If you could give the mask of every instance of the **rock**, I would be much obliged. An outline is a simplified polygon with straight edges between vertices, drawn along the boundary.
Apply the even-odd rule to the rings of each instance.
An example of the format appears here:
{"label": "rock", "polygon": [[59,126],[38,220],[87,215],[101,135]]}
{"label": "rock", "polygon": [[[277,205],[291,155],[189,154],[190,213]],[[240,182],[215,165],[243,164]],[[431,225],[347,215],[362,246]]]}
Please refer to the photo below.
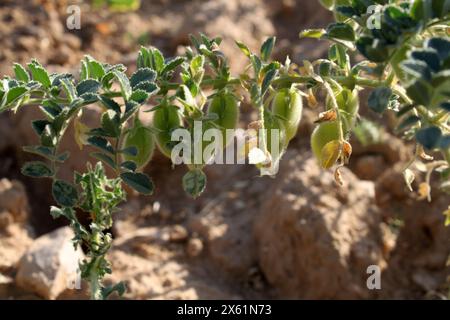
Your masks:
{"label": "rock", "polygon": [[366,287],[367,276],[366,272],[369,265],[384,266],[382,233],[380,229],[381,216],[374,206],[374,185],[370,182],[361,182],[348,170],[344,168],[341,172],[346,186],[341,188],[336,185],[332,172],[321,170],[310,154],[288,152],[283,160],[277,182],[267,192],[267,200],[262,205],[262,211],[256,221],[254,233],[258,247],[258,256],[260,268],[268,282],[277,290],[279,296],[283,298],[323,299],[369,298],[371,294]]}
{"label": "rock", "polygon": [[14,281],[13,278],[5,276],[4,275],[0,273],[0,298],[8,296],[12,286],[13,286]]}
{"label": "rock", "polygon": [[[387,208],[391,206],[395,202],[402,201],[406,201],[413,197],[413,193],[409,191],[406,185],[405,180],[403,175],[404,165],[403,163],[399,163],[394,166],[386,170],[376,181],[376,204],[382,208]],[[417,175],[413,185],[414,188],[419,179],[420,183],[420,177]]]}
{"label": "rock", "polygon": [[[442,286],[446,283],[450,268],[447,262],[450,254],[450,229],[444,225],[445,218],[442,213],[448,208],[449,200],[448,194],[441,192],[438,187],[439,183],[438,179],[432,182],[432,202],[419,201],[413,197],[414,193],[410,193],[404,186],[401,172],[405,166],[400,163],[389,170],[377,181],[376,193],[379,205],[387,221],[394,220],[401,221],[401,228],[398,228],[398,234],[394,249],[390,255],[387,269],[383,271],[383,282],[385,289],[379,294],[382,299],[400,297],[404,299],[423,299],[428,291],[435,291],[437,284]],[[417,175],[416,179],[419,183],[423,177]],[[397,184],[395,179],[400,180]]]}
{"label": "rock", "polygon": [[169,234],[170,241],[175,242],[181,242],[185,241],[188,237],[188,233],[187,229],[183,226],[179,225],[175,225],[170,229]]}
{"label": "rock", "polygon": [[352,143],[352,156],[358,156],[370,154],[377,154],[382,155],[386,162],[391,165],[398,162],[403,161],[409,160],[413,154],[411,148],[405,145],[405,144],[401,139],[394,136],[388,133],[384,132],[380,134],[380,142],[375,143],[371,143],[367,145],[362,145],[356,138]]}
{"label": "rock", "polygon": [[16,39],[15,48],[18,50],[31,51],[36,47],[37,43],[36,39],[34,37],[30,36],[24,36]]}
{"label": "rock", "polygon": [[19,224],[12,224],[7,227],[3,230],[0,230],[0,272],[10,273],[12,271],[16,268],[20,258],[27,249],[32,243],[32,239],[31,239],[28,231]]}
{"label": "rock", "polygon": [[188,242],[186,248],[186,252],[189,257],[196,257],[200,255],[203,250],[203,243],[201,239],[197,238],[190,238]]}
{"label": "rock", "polygon": [[26,193],[25,188],[22,183],[16,180],[11,181],[5,178],[0,180],[0,229],[5,226],[14,223],[23,223],[27,219],[29,210],[28,199]]}
{"label": "rock", "polygon": [[74,237],[73,231],[68,227],[63,227],[41,237],[35,240],[19,262],[18,272],[16,276],[16,283],[23,288],[33,292],[46,299],[54,299],[68,287],[72,286],[74,281],[76,281],[78,264],[83,258],[83,254],[80,249],[75,250],[71,239]]}
{"label": "rock", "polygon": [[234,202],[226,198],[218,202],[209,210],[205,210],[200,214],[190,219],[190,228],[193,232],[198,234],[203,239],[208,257],[216,266],[220,270],[234,278],[245,278],[247,270],[253,266],[256,260],[254,243],[251,235],[251,231],[254,220],[254,210],[248,210],[247,214],[238,214],[234,206]]}
{"label": "rock", "polygon": [[360,178],[366,180],[376,180],[379,176],[383,174],[386,169],[386,163],[381,155],[366,155],[357,159],[354,172]]}
{"label": "rock", "polygon": [[0,272],[10,272],[15,269],[20,258],[32,241],[25,225],[28,216],[29,206],[25,188],[21,182],[4,178],[0,180]]}
{"label": "rock", "polygon": [[70,62],[72,54],[71,51],[72,49],[67,46],[63,45],[62,45],[50,56],[48,62],[49,64],[60,65],[64,65]]}

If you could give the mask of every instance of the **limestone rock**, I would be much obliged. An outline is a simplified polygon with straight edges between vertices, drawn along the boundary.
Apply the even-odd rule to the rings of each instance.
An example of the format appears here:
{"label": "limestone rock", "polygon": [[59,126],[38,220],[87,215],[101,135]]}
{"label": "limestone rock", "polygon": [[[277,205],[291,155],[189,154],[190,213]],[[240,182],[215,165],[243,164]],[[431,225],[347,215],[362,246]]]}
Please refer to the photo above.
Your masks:
{"label": "limestone rock", "polygon": [[28,216],[29,206],[25,188],[21,182],[4,178],[0,180],[0,272],[9,272],[15,269],[20,258],[32,241],[25,225],[26,220]]}
{"label": "limestone rock", "polygon": [[262,211],[256,221],[254,232],[258,247],[259,264],[268,282],[276,289],[279,296],[283,298],[322,299],[368,298],[371,294],[366,287],[367,267],[374,264],[383,267],[385,263],[382,254],[382,234],[379,226],[381,221],[379,213],[372,204],[374,199],[374,186],[372,182],[359,181],[349,170],[341,170],[346,187],[337,187],[332,172],[321,170],[311,156],[307,154],[288,153],[283,161],[277,183],[267,192],[271,195],[262,206]]}
{"label": "limestone rock", "polygon": [[29,206],[25,188],[21,182],[15,180],[11,181],[5,178],[0,180],[0,227],[5,227],[10,224],[15,223],[23,223],[26,219],[28,215]]}
{"label": "limestone rock", "polygon": [[44,235],[37,239],[33,243],[21,259],[16,277],[16,283],[23,288],[33,292],[46,299],[54,299],[68,287],[72,286],[77,276],[78,263],[83,257],[83,253],[79,250],[75,251],[71,240],[74,236],[73,231],[68,227],[63,227],[49,234]]}

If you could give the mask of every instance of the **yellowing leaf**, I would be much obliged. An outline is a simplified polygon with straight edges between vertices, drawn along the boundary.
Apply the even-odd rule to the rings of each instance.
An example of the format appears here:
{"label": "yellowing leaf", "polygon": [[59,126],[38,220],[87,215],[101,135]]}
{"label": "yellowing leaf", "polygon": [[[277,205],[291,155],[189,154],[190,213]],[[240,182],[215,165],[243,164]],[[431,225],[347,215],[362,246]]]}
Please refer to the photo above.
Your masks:
{"label": "yellowing leaf", "polygon": [[431,199],[431,188],[429,184],[425,182],[424,182],[419,185],[419,191],[418,189],[419,196],[419,200],[423,200],[427,199],[430,203]]}
{"label": "yellowing leaf", "polygon": [[83,145],[87,145],[87,139],[90,137],[86,134],[91,130],[85,125],[77,118],[74,122],[74,129],[75,133],[74,134],[76,143],[77,143],[80,149],[81,151],[83,147]]}
{"label": "yellowing leaf", "polygon": [[446,218],[445,225],[446,226],[450,226],[450,205],[448,208],[448,210],[447,210],[443,213]]}
{"label": "yellowing leaf", "polygon": [[335,164],[338,159],[340,155],[342,150],[342,146],[339,140],[334,140],[329,142],[322,148],[321,155],[321,166],[326,169],[330,168]]}
{"label": "yellowing leaf", "polygon": [[351,156],[353,150],[351,144],[349,142],[345,141],[344,141],[342,150],[344,154],[345,161],[347,162]]}
{"label": "yellowing leaf", "polygon": [[335,110],[331,109],[333,110],[329,110],[321,113],[319,115],[318,121],[317,119],[314,123],[320,123],[328,121],[333,121],[337,119],[337,115]]}

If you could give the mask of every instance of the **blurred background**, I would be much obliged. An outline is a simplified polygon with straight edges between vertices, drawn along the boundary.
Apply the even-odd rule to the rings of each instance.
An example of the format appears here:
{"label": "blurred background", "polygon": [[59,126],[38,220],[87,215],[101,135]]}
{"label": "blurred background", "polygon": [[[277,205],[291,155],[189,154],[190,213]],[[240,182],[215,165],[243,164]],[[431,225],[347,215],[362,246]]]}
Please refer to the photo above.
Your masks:
{"label": "blurred background", "polygon": [[[185,196],[180,181],[186,169],[182,167],[172,168],[169,160],[158,153],[145,170],[154,179],[157,189],[152,197],[138,197],[132,194],[116,215],[113,231],[114,243],[110,256],[113,273],[106,281],[124,281],[128,288],[125,298],[135,299],[247,299],[251,298],[328,299],[441,299],[447,297],[449,290],[447,261],[450,251],[450,229],[445,227],[442,213],[448,206],[448,198],[434,189],[432,203],[417,200],[417,195],[408,191],[403,182],[402,169],[414,150],[391,133],[391,117],[371,115],[364,106],[366,93],[362,92],[362,119],[353,138],[354,152],[348,169],[342,171],[346,186],[340,188],[335,184],[332,172],[320,170],[310,152],[309,137],[322,102],[315,108],[306,108],[298,134],[282,161],[280,172],[275,179],[258,177],[258,171],[251,166],[208,166],[208,189],[197,201]],[[314,0],[168,0],[132,1],[129,8],[108,7],[103,1],[35,0],[0,0],[0,77],[12,74],[12,62],[27,63],[34,57],[51,71],[77,72],[80,60],[86,53],[103,62],[125,64],[132,73],[140,45],[157,47],[168,57],[182,53],[190,34],[203,33],[224,38],[222,49],[229,59],[234,73],[243,72],[247,62],[233,42],[238,39],[256,51],[267,36],[277,35],[275,58],[284,60],[287,55],[296,63],[327,55],[327,43],[298,39],[299,31],[306,28],[325,27],[333,17]],[[35,137],[29,122],[40,116],[36,108],[28,107],[15,116],[0,114],[0,299],[83,299],[87,297],[84,282],[79,290],[70,289],[71,266],[83,253],[73,251],[70,240],[73,236],[62,218],[54,221],[48,213],[52,201],[49,183],[23,177],[20,173],[21,164],[32,158],[21,150],[21,146],[34,144]],[[74,169],[82,170],[88,160],[88,148],[80,150],[69,133],[62,146],[73,155],[61,174],[69,179]],[[369,290],[366,285],[367,267],[377,265],[381,272],[381,290]],[[77,5],[81,10],[81,29],[69,30],[66,25],[69,5]],[[250,106],[243,105],[242,128],[255,117]],[[93,109],[88,115],[87,123],[97,121],[98,113]]]}

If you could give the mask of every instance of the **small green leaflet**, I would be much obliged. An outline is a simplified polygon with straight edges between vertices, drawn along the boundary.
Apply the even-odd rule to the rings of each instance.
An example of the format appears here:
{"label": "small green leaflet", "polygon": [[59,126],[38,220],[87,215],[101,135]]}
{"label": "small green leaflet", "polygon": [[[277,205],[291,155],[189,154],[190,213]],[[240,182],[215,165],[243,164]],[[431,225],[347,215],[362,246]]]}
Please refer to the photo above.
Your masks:
{"label": "small green leaflet", "polygon": [[54,180],[52,187],[52,194],[55,200],[60,206],[65,207],[72,207],[76,205],[78,201],[78,193],[74,186],[71,184],[61,180]]}
{"label": "small green leaflet", "polygon": [[122,180],[129,186],[135,190],[142,194],[149,195],[153,194],[154,187],[153,183],[150,178],[146,175],[142,173],[126,172],[125,172],[120,175]]}
{"label": "small green leaflet", "polygon": [[205,190],[207,178],[203,171],[199,169],[195,169],[188,172],[184,175],[182,180],[183,188],[184,190],[194,198],[197,198]]}

